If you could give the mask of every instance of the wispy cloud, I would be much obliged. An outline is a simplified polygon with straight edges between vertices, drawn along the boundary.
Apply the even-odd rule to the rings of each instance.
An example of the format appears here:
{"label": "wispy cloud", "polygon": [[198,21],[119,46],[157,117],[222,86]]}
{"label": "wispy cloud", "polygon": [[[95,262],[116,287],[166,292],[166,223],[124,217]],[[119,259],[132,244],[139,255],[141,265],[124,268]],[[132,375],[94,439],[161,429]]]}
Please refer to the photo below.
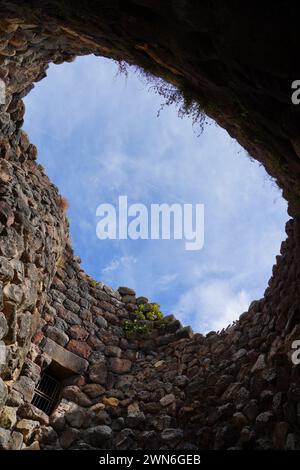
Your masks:
{"label": "wispy cloud", "polygon": [[172,284],[177,280],[179,276],[178,273],[174,273],[170,274],[165,274],[159,277],[156,282],[155,284],[155,288],[160,291],[173,288],[172,287]]}
{"label": "wispy cloud", "polygon": [[127,268],[133,266],[131,265],[137,262],[137,260],[135,257],[129,256],[123,256],[117,259],[115,258],[110,261],[108,265],[103,268],[102,269],[102,274],[111,273],[121,268]]}

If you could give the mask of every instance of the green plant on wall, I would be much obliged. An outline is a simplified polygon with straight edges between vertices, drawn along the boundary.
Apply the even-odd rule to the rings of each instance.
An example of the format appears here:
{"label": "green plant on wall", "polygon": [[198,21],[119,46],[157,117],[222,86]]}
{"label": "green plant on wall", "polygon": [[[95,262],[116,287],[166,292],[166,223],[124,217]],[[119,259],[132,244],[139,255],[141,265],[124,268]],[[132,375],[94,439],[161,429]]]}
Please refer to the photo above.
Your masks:
{"label": "green plant on wall", "polygon": [[138,305],[137,309],[134,313],[135,318],[131,320],[125,320],[122,325],[124,331],[129,334],[137,333],[144,334],[148,334],[153,330],[154,322],[163,322],[163,315],[160,309],[160,306],[156,303],[151,303],[149,304],[142,304]]}
{"label": "green plant on wall", "polygon": [[143,324],[141,321],[135,320],[125,320],[122,325],[123,331],[127,333],[128,334],[132,334],[136,333],[145,334],[150,333],[152,329],[147,324]]}
{"label": "green plant on wall", "polygon": [[[193,126],[197,126],[198,129],[197,134],[199,135],[203,133],[204,126],[207,121],[205,111],[200,99],[195,100],[195,90],[190,89],[190,86],[183,79],[179,79],[175,85],[173,82],[174,77],[166,72],[164,68],[164,77],[162,78],[153,74],[153,71],[148,71],[137,66],[133,66],[133,69],[142,80],[153,92],[164,99],[157,114],[159,116],[162,110],[166,107],[173,105],[177,108],[179,118],[181,119],[187,116],[191,118]],[[127,79],[130,65],[123,60],[117,61],[118,69],[117,75],[123,74]]]}
{"label": "green plant on wall", "polygon": [[159,320],[163,318],[163,314],[160,310],[160,306],[156,303],[151,303],[149,304],[140,304],[137,309],[135,313],[137,315],[141,318],[140,319],[148,320],[152,321]]}

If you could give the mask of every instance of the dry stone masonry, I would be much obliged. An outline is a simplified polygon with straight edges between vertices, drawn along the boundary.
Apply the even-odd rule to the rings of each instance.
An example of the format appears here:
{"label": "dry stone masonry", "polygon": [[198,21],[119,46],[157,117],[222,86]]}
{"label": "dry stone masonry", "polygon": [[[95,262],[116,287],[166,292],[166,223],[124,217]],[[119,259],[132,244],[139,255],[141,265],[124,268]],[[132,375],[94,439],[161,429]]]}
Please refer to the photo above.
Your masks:
{"label": "dry stone masonry", "polygon": [[[299,110],[290,101],[291,81],[300,78],[300,68],[296,61],[299,35],[297,2],[273,2],[264,12],[260,2],[208,1],[101,0],[95,1],[1,1],[0,12],[0,77],[6,86],[6,101],[0,105],[0,337],[7,349],[6,363],[0,365],[0,449],[300,449],[300,366],[291,362],[292,342],[300,339],[300,179]],[[116,291],[90,278],[83,270],[70,245],[63,199],[37,162],[37,150],[23,130],[24,98],[38,81],[45,78],[48,64],[73,60],[77,56],[91,53],[134,64],[178,87],[187,96],[198,101],[206,113],[228,130],[275,179],[289,204],[290,219],[286,226],[287,238],[283,243],[263,299],[254,302],[235,324],[220,332],[195,334],[172,316],[152,322],[147,331],[130,333],[123,328],[125,321],[133,321],[139,304],[151,308],[148,299],[137,297],[133,290],[123,287]],[[51,408],[47,413],[41,403],[43,397]]]}

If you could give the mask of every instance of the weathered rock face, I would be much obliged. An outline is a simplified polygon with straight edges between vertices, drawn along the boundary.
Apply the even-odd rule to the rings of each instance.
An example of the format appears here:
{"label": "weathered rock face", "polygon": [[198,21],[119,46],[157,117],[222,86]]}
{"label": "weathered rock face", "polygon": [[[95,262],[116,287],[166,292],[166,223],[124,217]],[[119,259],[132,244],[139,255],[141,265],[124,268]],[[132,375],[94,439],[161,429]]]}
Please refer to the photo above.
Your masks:
{"label": "weathered rock face", "polygon": [[[298,9],[295,2],[269,6],[267,15],[257,7],[233,1],[196,2],[137,0],[122,2],[31,1],[4,1],[0,7],[0,79],[6,83],[6,101],[0,105],[0,337],[7,349],[6,363],[0,365],[0,449],[36,448],[65,449],[96,448],[137,449],[210,448],[300,449],[300,368],[291,361],[292,341],[300,339],[300,275],[299,264],[300,242],[300,208],[299,109],[291,103],[291,82],[300,78],[300,71],[296,61],[298,44]],[[207,113],[229,131],[254,157],[261,161],[283,190],[292,218],[286,225],[287,240],[283,243],[264,298],[253,303],[234,325],[219,333],[194,334],[171,317],[165,329],[158,321],[149,334],[127,335],[122,327],[123,321],[132,318],[137,304],[147,299],[137,299],[132,289],[122,288],[117,291],[90,279],[80,268],[80,260],[74,256],[68,240],[68,225],[61,196],[36,162],[37,150],[22,130],[24,107],[22,99],[33,87],[33,83],[44,78],[49,62],[62,63],[89,52],[138,65],[178,86],[187,97],[196,99]],[[57,374],[62,386],[57,408],[49,417],[31,403],[36,386],[47,367]]]}

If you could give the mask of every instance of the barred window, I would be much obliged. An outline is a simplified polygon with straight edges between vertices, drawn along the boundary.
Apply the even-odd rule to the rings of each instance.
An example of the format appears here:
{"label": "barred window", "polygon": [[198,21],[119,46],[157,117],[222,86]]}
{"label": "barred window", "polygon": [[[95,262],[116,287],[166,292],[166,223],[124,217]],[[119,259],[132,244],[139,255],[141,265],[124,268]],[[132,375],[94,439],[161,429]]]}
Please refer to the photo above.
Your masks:
{"label": "barred window", "polygon": [[59,396],[61,386],[59,381],[52,376],[48,372],[42,374],[41,378],[37,385],[35,389],[35,393],[31,403],[38,408],[47,414],[50,415],[54,409],[57,403]]}

